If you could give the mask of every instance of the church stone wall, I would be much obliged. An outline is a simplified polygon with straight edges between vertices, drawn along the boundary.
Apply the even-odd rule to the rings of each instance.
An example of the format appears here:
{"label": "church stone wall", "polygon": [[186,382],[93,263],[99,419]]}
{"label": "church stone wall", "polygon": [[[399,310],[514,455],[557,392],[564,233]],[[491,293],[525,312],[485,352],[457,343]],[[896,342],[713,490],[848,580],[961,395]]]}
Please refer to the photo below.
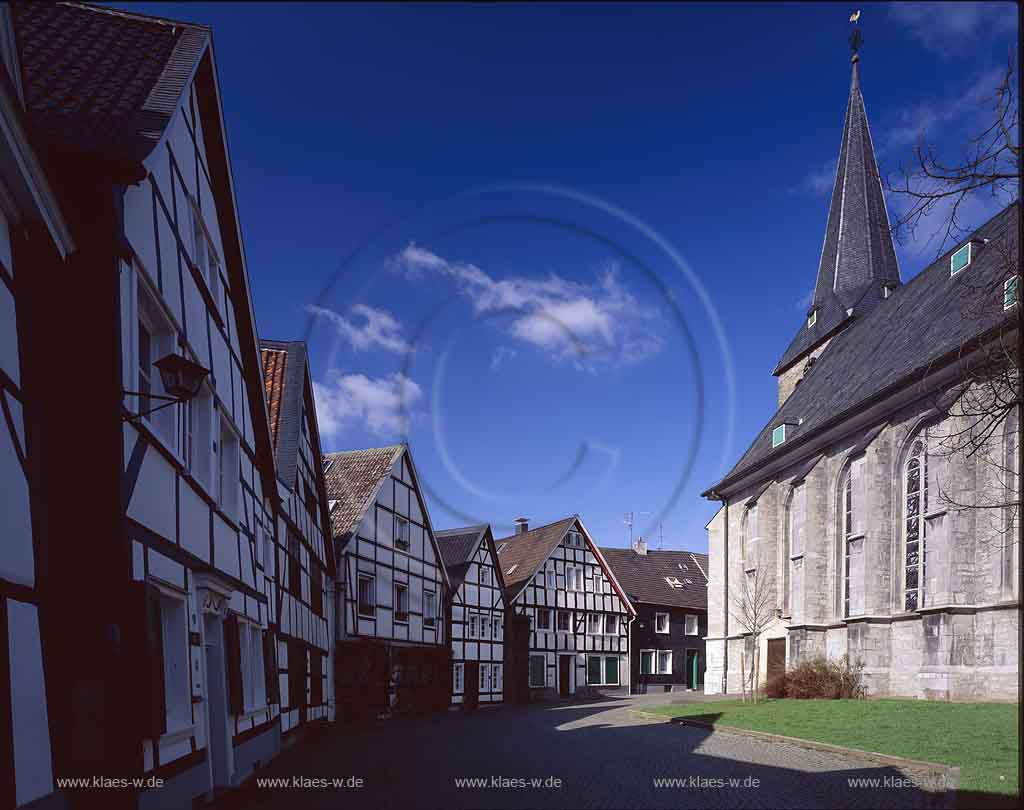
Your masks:
{"label": "church stone wall", "polygon": [[[933,401],[927,399],[891,415],[886,426],[868,443],[864,454],[866,531],[864,541],[864,610],[860,616],[843,617],[844,578],[840,482],[854,449],[866,434],[852,434],[828,450],[804,481],[807,497],[802,614],[793,607],[777,626],[788,636],[787,666],[820,654],[836,659],[847,653],[863,662],[869,694],[957,700],[1016,700],[1019,676],[1018,615],[1020,582],[1003,580],[1005,539],[998,511],[954,508],[947,499],[974,504],[997,490],[999,471],[980,458],[947,457],[945,452],[928,456],[934,477],[931,489],[941,491],[945,512],[932,501],[931,518],[941,520],[944,530],[928,536],[926,601],[922,609],[906,613],[903,603],[903,468],[907,452],[928,426],[930,442],[964,426],[956,417],[933,422]],[[745,570],[740,554],[744,510],[749,499],[765,485],[763,481],[729,498],[730,560],[723,560],[725,509],[709,525],[709,592],[708,689],[720,692],[725,644],[723,570],[729,565],[731,600]],[[758,500],[761,553],[782,583],[785,561],[782,557],[786,503],[800,462],[776,477]],[[742,629],[729,619],[728,692],[739,691]],[[1013,573],[1018,569],[1019,547],[1011,547]]]}

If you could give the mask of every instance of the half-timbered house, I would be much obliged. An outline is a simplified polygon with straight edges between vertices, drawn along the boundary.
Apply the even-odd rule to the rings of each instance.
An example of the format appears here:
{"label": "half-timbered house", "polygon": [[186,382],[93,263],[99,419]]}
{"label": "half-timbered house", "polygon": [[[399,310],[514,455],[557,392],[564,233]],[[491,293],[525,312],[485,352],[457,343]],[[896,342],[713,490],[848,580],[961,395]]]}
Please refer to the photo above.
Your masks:
{"label": "half-timbered house", "polygon": [[609,693],[628,693],[630,680],[629,663],[629,625],[635,617],[635,610],[577,514],[531,530],[526,519],[518,518],[516,535],[495,541],[506,590],[506,601],[511,612],[527,617],[529,623],[526,677],[531,699],[589,693],[594,690]]}
{"label": "half-timbered house", "polygon": [[450,585],[445,614],[452,654],[451,704],[473,708],[480,704],[495,704],[504,702],[504,667],[505,623],[504,585],[490,525],[485,524],[436,532],[436,536]]}
{"label": "half-timbered house", "polygon": [[[240,781],[280,749],[279,694],[289,675],[273,666],[278,613],[263,545],[276,531],[277,487],[260,358],[232,180],[210,31],[204,27],[76,3],[13,5],[11,11],[24,103],[23,117],[67,218],[76,246],[56,276],[51,248],[40,239],[18,240],[16,264],[34,267],[25,278],[23,345],[33,345],[34,367],[24,390],[38,408],[27,446],[40,448],[36,463],[46,496],[45,571],[40,571],[41,621],[55,777],[143,777],[142,785],[163,787],[105,794],[107,806],[182,807]],[[173,367],[195,370],[189,386],[176,386]]]}
{"label": "half-timbered house", "polygon": [[276,541],[274,533],[265,534],[265,549],[256,549],[273,584],[277,634],[276,661],[270,663],[287,676],[288,690],[282,693],[281,730],[286,735],[311,722],[333,720],[332,692],[333,636],[333,569],[321,449],[305,343],[261,340],[261,349],[271,432],[277,472],[278,503]]}
{"label": "half-timbered house", "polygon": [[707,555],[678,550],[649,550],[644,539],[637,539],[631,548],[603,548],[602,552],[638,613],[631,627],[630,648],[631,690],[636,693],[703,689],[706,662],[704,637],[707,633]]}
{"label": "half-timbered house", "polygon": [[442,610],[448,582],[409,449],[405,444],[380,448],[325,454],[325,476],[338,571],[336,676],[335,693],[338,713],[343,717],[445,708],[450,702],[450,655]]}
{"label": "half-timbered house", "polygon": [[[41,436],[33,387],[33,360],[38,338],[28,327],[32,275],[52,286],[58,284],[65,257],[75,249],[73,238],[25,126],[20,61],[14,42],[11,9],[4,3],[0,7],[0,233],[0,481],[0,679],[0,806],[13,808],[44,799],[54,792],[53,747],[49,696],[54,693],[54,658],[42,640],[41,621],[60,607],[57,595],[46,587],[46,518],[51,505],[46,501],[40,448]],[[45,263],[31,260],[46,256]]]}

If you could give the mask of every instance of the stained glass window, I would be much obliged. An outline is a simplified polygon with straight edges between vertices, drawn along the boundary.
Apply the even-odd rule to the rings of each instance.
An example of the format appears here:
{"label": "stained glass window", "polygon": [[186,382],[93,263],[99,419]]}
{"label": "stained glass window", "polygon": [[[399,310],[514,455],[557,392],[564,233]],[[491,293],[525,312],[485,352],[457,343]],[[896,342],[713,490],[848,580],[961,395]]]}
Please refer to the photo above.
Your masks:
{"label": "stained glass window", "polygon": [[927,524],[923,519],[923,513],[927,511],[928,505],[927,455],[922,442],[917,441],[913,446],[905,466],[905,500],[904,523],[905,562],[904,585],[904,606],[907,611],[915,610],[924,605],[924,564]]}

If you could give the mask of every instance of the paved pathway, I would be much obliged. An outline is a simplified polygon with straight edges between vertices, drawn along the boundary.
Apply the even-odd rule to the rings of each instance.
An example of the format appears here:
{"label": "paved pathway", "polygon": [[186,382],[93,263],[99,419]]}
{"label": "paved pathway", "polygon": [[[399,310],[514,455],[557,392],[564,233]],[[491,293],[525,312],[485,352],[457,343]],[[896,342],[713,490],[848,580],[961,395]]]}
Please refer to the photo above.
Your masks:
{"label": "paved pathway", "polygon": [[[647,696],[588,704],[512,706],[389,721],[367,730],[328,735],[281,755],[260,777],[325,779],[324,785],[248,789],[241,805],[254,810],[316,808],[514,808],[518,807],[563,808],[697,808],[940,807],[946,796],[911,786],[923,776],[866,761],[742,736],[647,720],[632,709],[683,699],[680,695]],[[879,788],[850,787],[850,779],[877,779]],[[361,779],[361,786],[330,786],[335,779]],[[672,786],[657,787],[655,779],[680,779]],[[471,787],[459,782],[464,779],[484,780]]]}

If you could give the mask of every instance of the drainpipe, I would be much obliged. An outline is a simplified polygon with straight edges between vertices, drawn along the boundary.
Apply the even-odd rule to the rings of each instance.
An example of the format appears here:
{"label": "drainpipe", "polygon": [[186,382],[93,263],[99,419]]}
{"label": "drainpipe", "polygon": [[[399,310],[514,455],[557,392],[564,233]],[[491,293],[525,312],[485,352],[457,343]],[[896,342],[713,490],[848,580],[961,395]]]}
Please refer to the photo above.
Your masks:
{"label": "drainpipe", "polygon": [[724,509],[723,562],[723,671],[721,688],[723,695],[727,694],[728,662],[729,616],[729,505],[727,498],[711,490],[707,495],[708,499],[721,501]]}
{"label": "drainpipe", "polygon": [[634,695],[632,681],[632,656],[634,648],[633,629],[633,625],[636,619],[636,615],[632,615],[628,621],[628,629],[627,636],[628,640],[627,663],[627,676],[628,694]]}

